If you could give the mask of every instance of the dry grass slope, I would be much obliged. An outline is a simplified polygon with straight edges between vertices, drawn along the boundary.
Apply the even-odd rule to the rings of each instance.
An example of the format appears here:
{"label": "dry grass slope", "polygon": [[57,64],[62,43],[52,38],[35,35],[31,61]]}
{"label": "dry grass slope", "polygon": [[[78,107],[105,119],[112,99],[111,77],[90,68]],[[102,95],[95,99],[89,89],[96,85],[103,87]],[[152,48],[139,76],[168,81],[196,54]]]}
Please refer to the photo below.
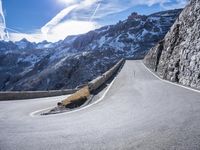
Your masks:
{"label": "dry grass slope", "polygon": [[87,86],[86,86],[82,88],[76,92],[66,99],[62,101],[61,102],[62,105],[65,106],[69,105],[70,104],[75,103],[79,101],[83,101],[87,100],[87,99],[90,95],[89,87]]}

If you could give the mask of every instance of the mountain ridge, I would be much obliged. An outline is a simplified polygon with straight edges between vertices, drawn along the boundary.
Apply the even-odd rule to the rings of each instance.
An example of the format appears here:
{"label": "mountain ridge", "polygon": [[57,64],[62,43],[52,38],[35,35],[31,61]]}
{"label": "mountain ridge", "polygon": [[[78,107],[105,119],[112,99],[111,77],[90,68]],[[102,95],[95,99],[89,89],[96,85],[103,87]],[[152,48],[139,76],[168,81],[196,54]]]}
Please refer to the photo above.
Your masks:
{"label": "mountain ridge", "polygon": [[140,15],[133,13],[129,16],[127,20],[120,21],[115,25],[106,26],[96,30],[80,35],[67,37],[65,40],[54,43],[46,42],[36,43],[32,43],[24,39],[16,43],[10,42],[6,46],[5,42],[0,42],[0,46],[3,43],[4,47],[1,47],[0,52],[0,77],[5,80],[0,81],[0,90],[5,91],[9,90],[13,91],[28,90],[47,90],[69,88],[74,88],[91,80],[106,71],[120,59],[123,58],[129,58],[134,59],[143,58],[149,49],[162,39],[171,26],[174,22],[181,11],[181,9],[171,10],[154,14],[148,16]]}

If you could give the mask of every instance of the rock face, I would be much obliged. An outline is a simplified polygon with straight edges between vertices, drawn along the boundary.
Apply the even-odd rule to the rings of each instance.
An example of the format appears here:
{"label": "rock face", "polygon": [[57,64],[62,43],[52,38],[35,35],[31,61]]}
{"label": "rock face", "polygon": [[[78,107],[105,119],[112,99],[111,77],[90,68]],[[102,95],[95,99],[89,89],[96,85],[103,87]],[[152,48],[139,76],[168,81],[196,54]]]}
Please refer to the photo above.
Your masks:
{"label": "rock face", "polygon": [[180,83],[184,85],[189,86],[200,89],[200,0],[191,0],[187,7],[184,9],[172,27],[163,40],[158,43],[154,48],[152,48],[145,58],[144,61],[147,66],[157,72],[159,76],[163,78],[171,81]]}
{"label": "rock face", "polygon": [[171,10],[157,13],[147,16],[143,16],[133,12],[125,21],[119,21],[116,25],[106,26],[101,28],[81,35],[67,37],[65,40],[54,43],[50,43],[46,41],[39,43],[32,43],[24,39],[18,42],[10,42],[0,41],[0,90],[4,91],[13,90],[11,91],[30,90],[49,90],[56,89],[74,88],[95,78],[106,71],[118,61],[122,58],[127,58],[136,59],[143,58],[147,51],[159,41],[163,38],[182,10],[178,9],[179,10]]}

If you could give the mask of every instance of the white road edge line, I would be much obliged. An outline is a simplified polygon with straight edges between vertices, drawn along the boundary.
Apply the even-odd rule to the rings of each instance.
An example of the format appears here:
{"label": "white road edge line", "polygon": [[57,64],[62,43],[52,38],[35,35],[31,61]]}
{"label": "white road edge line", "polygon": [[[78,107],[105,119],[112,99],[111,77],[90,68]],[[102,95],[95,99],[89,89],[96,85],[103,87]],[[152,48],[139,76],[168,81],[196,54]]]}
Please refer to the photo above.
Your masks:
{"label": "white road edge line", "polygon": [[[100,98],[96,101],[95,102],[81,108],[66,112],[55,114],[47,115],[44,117],[49,117],[57,115],[69,114],[83,110],[88,108],[102,101],[112,86],[115,81],[117,77],[117,75],[109,85],[105,92],[104,93],[101,98]],[[31,113],[30,114],[31,117],[38,117],[34,114],[36,114],[43,111],[48,110],[54,107],[50,107],[48,108],[47,108],[35,111]]]}
{"label": "white road edge line", "polygon": [[195,92],[200,93],[200,90],[198,90],[188,87],[175,83],[169,81],[161,78],[157,75],[145,65],[143,61],[141,61],[144,67],[153,75],[160,80],[167,83],[177,86],[184,88],[188,90],[194,91]]}
{"label": "white road edge line", "polygon": [[47,108],[35,111],[31,113],[30,114],[31,117],[35,117],[35,113],[36,114],[43,111],[48,110],[53,108],[54,107],[49,107]]}

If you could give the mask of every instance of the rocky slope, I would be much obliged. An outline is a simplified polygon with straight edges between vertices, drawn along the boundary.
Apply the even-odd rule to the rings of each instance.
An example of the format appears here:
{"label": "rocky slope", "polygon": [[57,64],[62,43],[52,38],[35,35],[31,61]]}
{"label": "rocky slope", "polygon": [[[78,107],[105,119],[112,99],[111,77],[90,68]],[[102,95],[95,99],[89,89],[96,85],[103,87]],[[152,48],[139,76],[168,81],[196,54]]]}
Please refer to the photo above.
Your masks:
{"label": "rocky slope", "polygon": [[54,43],[50,43],[46,41],[39,43],[32,43],[24,39],[16,43],[10,42],[0,42],[0,78],[2,79],[0,82],[0,90],[4,91],[7,90],[45,90],[69,88],[74,88],[93,79],[107,70],[122,57],[136,59],[144,57],[145,53],[161,39],[163,38],[181,11],[180,9],[176,10],[173,10],[157,13],[147,16],[138,15],[137,13],[132,13],[127,20],[121,21],[115,25],[107,26],[101,28],[82,35],[72,36],[67,37],[65,40]]}
{"label": "rocky slope", "polygon": [[171,81],[180,83],[184,85],[189,86],[200,89],[200,31],[200,0],[191,0],[189,4],[182,12],[172,27],[163,40],[158,43],[154,48],[152,48],[144,60],[146,65],[157,72],[159,76],[163,78]]}

